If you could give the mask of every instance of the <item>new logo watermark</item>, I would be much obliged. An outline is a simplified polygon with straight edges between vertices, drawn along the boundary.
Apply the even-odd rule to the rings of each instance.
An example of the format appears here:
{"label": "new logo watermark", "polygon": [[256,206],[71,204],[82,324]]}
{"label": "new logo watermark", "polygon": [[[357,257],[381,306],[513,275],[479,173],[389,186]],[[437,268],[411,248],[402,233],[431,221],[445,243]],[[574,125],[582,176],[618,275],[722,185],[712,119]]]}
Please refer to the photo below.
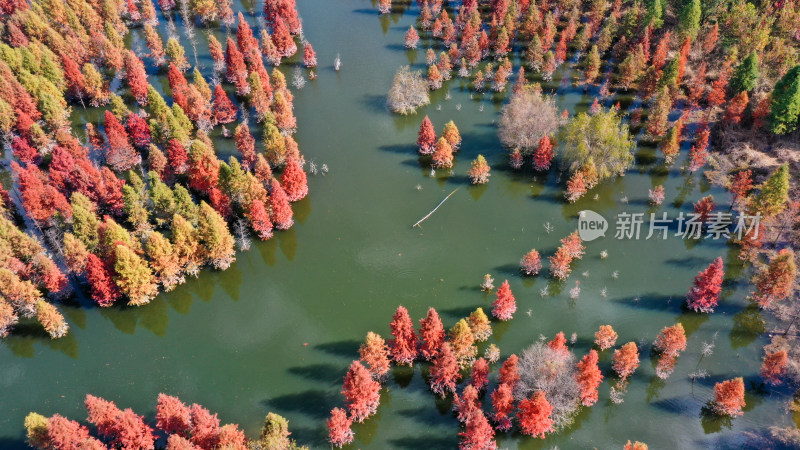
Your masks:
{"label": "new logo watermark", "polygon": [[578,230],[580,238],[584,241],[591,241],[604,236],[608,228],[608,222],[602,215],[590,210],[584,210],[579,212],[579,223]]}
{"label": "new logo watermark", "polygon": [[[761,214],[753,215],[741,214],[735,217],[732,213],[718,212],[710,213],[704,216],[696,213],[685,214],[681,211],[676,218],[669,218],[666,212],[661,213],[659,218],[655,213],[649,213],[649,221],[645,217],[645,213],[633,213],[621,212],[615,216],[615,233],[614,238],[619,240],[626,239],[637,240],[642,238],[647,239],[655,238],[667,239],[670,235],[684,239],[726,239],[734,238],[740,241],[744,235],[754,239],[758,237]],[[600,214],[591,210],[584,210],[579,212],[578,232],[581,239],[588,242],[605,236],[609,226],[608,221]],[[647,233],[644,237],[642,228],[646,228]],[[674,228],[675,232],[671,233]]]}

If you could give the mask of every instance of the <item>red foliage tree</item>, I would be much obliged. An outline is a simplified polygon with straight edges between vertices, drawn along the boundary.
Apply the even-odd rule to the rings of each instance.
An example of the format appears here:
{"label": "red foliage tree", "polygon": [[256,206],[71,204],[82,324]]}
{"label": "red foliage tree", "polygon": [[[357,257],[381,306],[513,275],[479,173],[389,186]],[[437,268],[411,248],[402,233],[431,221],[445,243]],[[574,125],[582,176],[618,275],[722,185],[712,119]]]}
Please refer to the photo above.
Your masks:
{"label": "red foliage tree", "polygon": [[47,429],[47,436],[50,446],[46,448],[63,449],[81,449],[94,450],[106,448],[101,442],[89,436],[89,429],[75,421],[70,420],[58,414],[56,414],[49,418],[49,423]]}
{"label": "red foliage tree", "polygon": [[718,40],[719,36],[719,24],[716,22],[706,34],[703,40],[702,47],[703,53],[711,53],[714,49]]}
{"label": "red foliage tree", "polygon": [[512,392],[512,387],[506,383],[501,383],[491,395],[493,409],[494,413],[491,419],[495,422],[497,430],[506,431],[512,427],[510,416],[514,407],[514,400]]}
{"label": "red foliage tree", "polygon": [[767,266],[759,270],[754,279],[756,290],[751,297],[761,308],[767,308],[772,302],[786,299],[792,292],[797,273],[794,252],[788,248],[784,248],[771,258]]}
{"label": "red foliage tree", "polygon": [[661,70],[665,64],[671,38],[671,31],[667,30],[662,36],[657,45],[656,49],[653,54],[651,59],[651,63],[653,67],[657,70]]}
{"label": "red foliage tree", "polygon": [[575,202],[587,192],[588,188],[584,173],[581,171],[575,171],[567,182],[567,186],[565,192],[566,199],[571,203]]}
{"label": "red foliage tree", "polygon": [[239,12],[238,17],[237,32],[236,36],[237,40],[237,45],[244,55],[250,54],[250,50],[254,48],[258,49],[258,41],[254,36],[252,30],[241,12]]}
{"label": "red foliage tree", "polygon": [[189,86],[185,77],[181,71],[174,63],[170,63],[168,69],[168,82],[173,99],[181,108],[185,110],[189,109],[188,100],[186,96],[188,92]]}
{"label": "red foliage tree", "polygon": [[151,131],[149,126],[145,120],[140,116],[138,114],[130,113],[127,118],[126,127],[129,135],[135,147],[141,150],[144,150],[149,148],[151,141]]}
{"label": "red foliage tree", "polygon": [[74,98],[78,98],[82,100],[85,90],[85,80],[80,68],[76,62],[70,58],[62,56],[61,61],[64,72],[64,77],[67,84],[67,88],[66,95]]}
{"label": "red foliage tree", "polygon": [[412,25],[408,30],[405,35],[404,44],[406,48],[411,49],[416,49],[420,38],[415,28]]}
{"label": "red foliage tree", "polygon": [[304,45],[304,53],[303,64],[308,68],[312,68],[317,66],[317,58],[312,46],[309,42]]}
{"label": "red foliage tree", "polygon": [[28,215],[38,223],[45,224],[50,223],[58,215],[65,219],[70,219],[72,214],[71,207],[64,195],[51,185],[46,183],[46,176],[34,165],[23,168],[15,162],[11,162],[12,170],[17,175],[23,206]]}
{"label": "red foliage tree", "polygon": [[153,430],[144,422],[143,417],[136,414],[129,408],[121,410],[112,402],[88,394],[85,401],[89,422],[95,425],[99,434],[109,441],[115,447],[147,450],[154,448],[154,439]]}
{"label": "red foliage tree", "polygon": [[270,206],[270,217],[276,228],[280,230],[290,229],[293,224],[293,212],[287,196],[285,192],[278,182],[273,177],[270,182],[270,194],[269,198]]}
{"label": "red foliage tree", "polygon": [[676,325],[668,327],[662,329],[654,343],[654,346],[662,355],[674,357],[686,349],[687,341],[684,329],[681,323],[677,323]]}
{"label": "red foliage tree", "polygon": [[520,263],[520,267],[522,272],[526,275],[537,275],[541,269],[542,265],[541,262],[541,258],[537,250],[533,249],[524,255]]}
{"label": "red foliage tree", "polygon": [[717,79],[711,84],[711,90],[708,94],[707,99],[709,106],[719,106],[725,103],[726,99],[726,93],[731,71],[730,63],[726,62],[721,69]]}
{"label": "red foliage tree", "polygon": [[297,47],[291,34],[286,24],[283,19],[279,18],[274,21],[272,40],[279,54],[283,57],[289,57],[293,55],[297,52]]}
{"label": "red foliage tree", "polygon": [[428,116],[426,115],[420,127],[417,143],[420,154],[427,155],[431,154],[435,151],[437,138],[434,127]]}
{"label": "red foliage tree", "polygon": [[226,72],[226,79],[234,85],[236,89],[236,94],[242,96],[246,95],[250,92],[250,87],[247,81],[248,72],[242,55],[233,39],[228,38],[226,46],[225,56]]}
{"label": "red foliage tree", "polygon": [[213,112],[215,121],[220,124],[225,124],[235,121],[237,114],[237,108],[227,95],[221,85],[222,84],[217,84],[214,91]]}
{"label": "red foliage tree", "polygon": [[687,296],[687,303],[689,308],[696,312],[712,312],[718,303],[724,274],[722,257],[717,257],[705,270],[700,272],[694,279],[694,283]]}
{"label": "red foliage tree", "polygon": [[342,392],[346,399],[346,403],[352,419],[359,423],[376,412],[380,399],[380,383],[372,379],[368,370],[358,361],[353,361],[344,379],[344,383]]}
{"label": "red foliage tree", "polygon": [[708,155],[708,151],[710,132],[707,122],[702,122],[696,134],[695,142],[690,150],[689,155],[690,163],[689,167],[690,171],[697,171],[705,165]]}
{"label": "red foliage tree", "polygon": [[480,391],[488,385],[488,377],[490,369],[487,361],[483,358],[478,358],[474,363],[472,367],[470,379],[470,384]]}
{"label": "red foliage tree", "polygon": [[446,333],[441,320],[436,310],[431,307],[428,311],[426,317],[420,320],[419,338],[420,336],[419,354],[422,358],[428,361],[434,358],[438,353],[445,340]]}
{"label": "red foliage tree", "polygon": [[654,347],[660,354],[656,369],[656,373],[659,378],[666,379],[673,371],[680,352],[686,349],[687,343],[685,332],[681,322],[673,326],[663,328],[654,343]]}
{"label": "red foliage tree", "polygon": [[505,280],[502,285],[498,288],[495,301],[493,303],[492,315],[500,320],[505,321],[511,319],[517,308],[515,299],[509,285],[508,280]]}
{"label": "red foliage tree", "polygon": [[209,202],[214,210],[218,212],[224,219],[229,220],[232,214],[232,205],[230,197],[217,187],[213,187],[208,192]]}
{"label": "red foliage tree", "polygon": [[479,398],[479,392],[471,385],[466,385],[463,390],[460,396],[455,394],[454,398],[453,407],[457,414],[457,419],[462,423],[466,422],[470,415],[475,411],[481,410],[481,406]]}
{"label": "red foliage tree", "polygon": [[562,246],[558,248],[555,254],[549,258],[550,264],[550,271],[553,277],[563,280],[567,278],[571,271],[570,265],[573,259],[569,253],[568,249],[562,245]]}
{"label": "red foliage tree", "polygon": [[499,371],[499,382],[507,384],[513,389],[516,385],[516,384],[520,379],[518,368],[518,358],[515,354],[511,354],[504,362]]}
{"label": "red foliage tree", "polygon": [[461,377],[459,365],[449,343],[444,342],[439,351],[433,360],[433,364],[430,369],[430,378],[431,390],[442,397],[446,396],[447,392],[456,393],[456,385]]}
{"label": "red foliage tree", "polygon": [[481,410],[476,410],[466,419],[465,430],[458,435],[462,438],[459,444],[459,450],[475,450],[479,449],[486,450],[493,450],[497,448],[497,444],[494,440],[494,436],[495,432],[489,423],[484,414]]}
{"label": "red foliage tree", "polygon": [[234,134],[234,139],[236,147],[242,157],[242,165],[247,171],[252,171],[254,167],[256,159],[255,140],[252,135],[246,122],[242,122],[239,126],[236,127]]}
{"label": "red foliage tree", "polygon": [[540,140],[537,148],[533,156],[534,168],[538,171],[545,171],[550,168],[553,157],[552,143],[549,137],[543,136]]}
{"label": "red foliage tree", "polygon": [[184,174],[188,169],[188,155],[184,146],[176,139],[170,139],[167,144],[167,155],[169,162],[169,166],[171,171],[176,174]]}
{"label": "red foliage tree", "polygon": [[204,193],[208,193],[217,186],[219,177],[219,161],[216,155],[212,149],[201,141],[195,140],[190,147],[189,156],[189,168],[188,172],[189,178],[189,184],[192,189]]}
{"label": "red foliage tree", "polygon": [[614,352],[612,368],[622,379],[626,379],[639,367],[639,353],[638,348],[634,342],[629,342]]}
{"label": "red foliage tree", "polygon": [[12,140],[11,147],[14,155],[17,159],[26,164],[31,164],[38,165],[41,160],[41,156],[38,150],[29,144],[28,138],[17,136]]}
{"label": "red foliage tree", "polygon": [[130,143],[128,134],[124,127],[110,111],[106,109],[105,114],[105,129],[108,140],[108,146],[106,152],[106,161],[115,171],[122,172],[128,170],[141,163],[141,155],[133,149]]}
{"label": "red foliage tree", "polygon": [[578,362],[577,367],[578,372],[576,377],[581,391],[581,403],[585,406],[591,406],[597,402],[598,398],[598,388],[603,379],[603,375],[598,366],[598,354],[596,350],[592,349],[582,360]]}
{"label": "red foliage tree", "polygon": [[782,350],[771,353],[767,353],[764,357],[761,371],[761,375],[765,380],[766,383],[774,385],[782,384],[780,377],[786,373],[788,366],[788,355],[786,351]]}
{"label": "red foliage tree", "polygon": [[120,179],[107,167],[103,167],[100,172],[102,179],[102,186],[100,186],[98,194],[105,211],[116,216],[121,216],[123,212],[123,204],[122,186],[126,183]]}
{"label": "red foliage tree", "polygon": [[731,99],[725,112],[724,121],[729,124],[736,125],[740,123],[748,103],[749,103],[749,97],[746,91],[742,91]]}
{"label": "red foliage tree", "polygon": [[209,36],[209,54],[215,62],[215,66],[220,67],[224,66],[225,60],[225,55],[223,51],[221,43],[213,36]]}
{"label": "red foliage tree", "polygon": [[677,84],[680,85],[682,79],[684,74],[686,65],[691,47],[691,39],[688,35],[684,41],[679,51],[678,69]]}
{"label": "red foliage tree", "polygon": [[177,434],[187,438],[191,425],[191,411],[189,407],[182,402],[179,398],[161,393],[158,396],[156,412],[156,427],[168,434]]}
{"label": "red foliage tree", "polygon": [[706,88],[706,76],[707,66],[706,62],[701,62],[696,70],[691,83],[689,83],[689,91],[688,95],[689,99],[693,105],[697,105],[704,95]]}
{"label": "red foliage tree", "polygon": [[546,397],[544,392],[537,391],[529,398],[519,401],[517,417],[521,431],[524,434],[544,438],[546,434],[552,431],[552,421],[550,417],[553,409]]}
{"label": "red foliage tree", "polygon": [[269,240],[273,235],[273,225],[268,212],[264,204],[261,200],[255,199],[249,204],[247,216],[250,222],[252,228],[261,240]]}
{"label": "red foliage tree", "polygon": [[566,28],[565,31],[563,31],[557,44],[554,56],[554,60],[556,65],[557,66],[564,62],[566,57],[567,43],[567,36],[565,32]]}
{"label": "red foliage tree", "polygon": [[733,195],[731,201],[731,208],[741,199],[746,198],[747,196],[754,186],[752,178],[752,171],[748,169],[737,172],[733,177],[731,182],[730,191]]}
{"label": "red foliage tree", "polygon": [[401,365],[412,365],[417,356],[417,337],[414,331],[413,323],[406,308],[401,305],[397,309],[390,324],[391,331],[393,338],[389,341],[389,345],[392,357],[395,362]]}
{"label": "red foliage tree", "polygon": [[126,78],[132,94],[140,106],[147,106],[147,89],[148,91],[147,75],[144,64],[138,56],[132,51],[129,50],[125,52],[124,63]]}
{"label": "red foliage tree", "polygon": [[296,158],[291,157],[287,159],[287,163],[281,178],[281,184],[285,191],[290,202],[298,201],[304,198],[308,193],[307,177],[306,174],[300,165]]}
{"label": "red foliage tree", "polygon": [[745,390],[743,378],[739,377],[734,379],[716,383],[714,387],[714,399],[712,403],[712,410],[719,415],[732,416],[737,416],[743,414],[741,410],[745,405],[745,401],[744,396]]}
{"label": "red foliage tree", "polygon": [[693,206],[695,214],[697,214],[700,221],[705,223],[709,218],[711,214],[716,206],[713,196],[709,195],[698,200]]}
{"label": "red foliage tree", "polygon": [[767,124],[766,119],[770,113],[771,107],[771,95],[768,94],[761,99],[754,108],[751,115],[753,123],[753,129],[758,130],[762,128]]}
{"label": "red foliage tree", "polygon": [[195,445],[204,449],[213,448],[217,448],[219,444],[220,432],[220,422],[217,414],[212,414],[205,408],[197,404],[192,404],[190,408],[191,414],[191,442]]}
{"label": "red foliage tree", "polygon": [[553,340],[552,340],[547,344],[550,349],[554,350],[563,354],[569,353],[569,350],[566,344],[567,341],[563,332],[560,332],[556,334]]}
{"label": "red foliage tree", "polygon": [[340,408],[335,408],[331,410],[331,416],[327,421],[328,431],[329,429],[328,439],[332,446],[339,448],[350,443],[354,440],[354,434],[351,429],[352,423],[352,419],[349,418],[346,411]]}

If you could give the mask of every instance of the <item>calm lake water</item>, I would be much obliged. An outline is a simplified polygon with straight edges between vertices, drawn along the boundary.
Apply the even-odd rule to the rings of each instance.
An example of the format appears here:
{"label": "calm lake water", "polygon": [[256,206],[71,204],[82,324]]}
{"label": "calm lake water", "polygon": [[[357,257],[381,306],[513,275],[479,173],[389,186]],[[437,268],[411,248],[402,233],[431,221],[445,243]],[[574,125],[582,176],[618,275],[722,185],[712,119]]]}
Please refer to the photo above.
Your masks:
{"label": "calm lake water", "polygon": [[[490,342],[500,346],[503,357],[519,352],[541,336],[577,332],[576,354],[587,353],[599,324],[612,324],[620,335],[619,344],[632,341],[643,343],[642,365],[633,377],[623,404],[615,405],[608,400],[609,383],[603,383],[598,404],[581,412],[573,426],[544,440],[499,434],[501,448],[620,448],[628,439],[644,441],[654,448],[688,448],[737,445],[743,431],[793,423],[783,410],[787,392],[757,391],[761,349],[765,342],[761,313],[747,306],[749,273],[737,265],[736,250],[719,241],[686,242],[680,239],[619,241],[612,234],[587,244],[587,253],[564,284],[542,277],[522,279],[517,272],[519,258],[532,247],[551,256],[561,239],[576,228],[578,211],[591,208],[610,219],[619,212],[691,212],[692,202],[710,193],[724,205],[729,195],[678,167],[663,169],[654,147],[637,148],[637,165],[623,178],[601,184],[575,205],[565,204],[557,174],[510,173],[493,125],[503,99],[473,98],[458,79],[432,95],[432,104],[410,117],[393,116],[385,107],[385,96],[397,67],[406,64],[424,65],[424,52],[402,49],[403,35],[418,14],[417,6],[381,18],[367,0],[298,0],[306,36],[319,55],[318,79],[295,93],[299,145],[306,158],[331,169],[326,175],[310,176],[311,196],[295,205],[296,227],[242,253],[227,272],[208,271],[143,308],[62,307],[71,326],[69,336],[55,342],[36,336],[12,336],[0,344],[0,448],[24,448],[23,418],[30,410],[84,420],[83,398],[91,392],[153,419],[157,393],[174,394],[218,412],[222,422],[237,422],[254,438],[268,410],[288,417],[294,438],[314,448],[327,448],[325,420],[331,408],[342,405],[341,380],[368,330],[388,337],[391,314],[400,303],[408,308],[416,322],[431,305],[438,309],[448,328],[479,305],[486,309],[493,299],[477,289],[484,273],[493,273],[497,284],[508,278],[519,306],[513,321],[496,325]],[[456,448],[459,428],[446,402],[436,400],[422,380],[420,364],[411,369],[396,369],[383,392],[378,415],[355,427],[355,448]],[[455,120],[464,140],[451,176],[420,166],[414,147],[418,126],[427,113],[439,132],[446,121]],[[720,306],[711,316],[684,312],[680,306],[695,274],[722,255],[728,275]],[[701,411],[716,381],[743,376],[748,386],[746,414],[729,423],[702,418]],[[661,328],[682,321],[690,342],[670,379],[658,380],[648,347]],[[559,91],[558,104],[573,113],[587,109],[593,99],[580,88],[559,84],[560,73],[545,88]],[[470,187],[465,174],[477,153],[484,153],[493,169],[488,186]],[[698,364],[702,343],[716,338],[715,352],[699,364],[711,376],[692,384],[687,376]],[[206,77],[211,75],[204,28],[198,28],[198,60]],[[664,183],[667,199],[660,209],[647,206],[647,190]],[[459,191],[418,229],[410,227],[457,187]],[[232,140],[217,139],[217,151],[226,158],[235,151]],[[76,108],[76,124],[99,115]],[[571,301],[568,291],[580,280],[581,297]],[[601,369],[610,372],[609,350],[601,355]],[[344,65],[338,74],[331,66],[338,52]],[[134,32],[133,45],[145,46],[139,30]],[[245,3],[239,9],[260,11],[260,4]],[[163,90],[168,86],[163,76],[152,84]],[[190,61],[194,59],[184,36]]]}

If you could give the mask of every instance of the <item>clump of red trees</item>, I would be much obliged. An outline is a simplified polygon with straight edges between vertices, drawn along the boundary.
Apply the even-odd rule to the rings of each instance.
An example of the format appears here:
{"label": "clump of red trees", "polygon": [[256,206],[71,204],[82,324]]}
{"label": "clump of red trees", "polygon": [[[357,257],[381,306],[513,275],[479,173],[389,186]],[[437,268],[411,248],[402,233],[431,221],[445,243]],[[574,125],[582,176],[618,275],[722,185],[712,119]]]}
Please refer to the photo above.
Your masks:
{"label": "clump of red trees", "polygon": [[[291,93],[280,70],[266,71],[263,58],[273,65],[296,51],[295,37],[302,31],[294,0],[268,0],[263,7],[268,26],[260,44],[243,15],[239,13],[235,39],[229,37],[225,47],[210,34],[209,51],[216,64],[211,74],[195,68],[187,80],[187,54],[177,39],[169,38],[165,47],[155,25],[155,9],[150,1],[128,3],[125,15],[107,14],[104,6],[79,0],[45,15],[46,7],[3,10],[5,53],[0,60],[0,133],[8,137],[16,160],[11,164],[19,202],[4,197],[0,206],[3,247],[4,286],[0,303],[0,336],[6,336],[21,319],[36,318],[53,339],[67,334],[68,326],[58,311],[44,299],[64,297],[71,288],[83,288],[99,306],[109,306],[123,300],[134,306],[148,303],[161,289],[170,290],[207,265],[223,271],[235,261],[235,246],[247,247],[251,233],[264,241],[293,225],[291,204],[309,194],[304,160],[292,135],[296,129]],[[218,159],[210,132],[216,126],[235,122],[240,109],[263,123],[265,152],[258,153],[247,122],[237,125],[234,139],[241,158]],[[86,123],[86,145],[69,131],[70,103],[82,105],[105,106],[100,124]],[[218,20],[231,27],[236,20],[228,3],[193,2],[188,12],[203,21]],[[147,57],[166,72],[171,98],[165,98],[148,83]],[[148,54],[139,54],[124,47],[123,35],[143,24]],[[115,76],[127,84],[131,95],[121,97],[108,90]],[[233,101],[221,82],[210,86],[205,77],[218,78],[224,66],[224,77],[238,97]],[[305,66],[314,67],[317,57],[310,44],[304,44]],[[174,2],[159,2],[164,12],[174,8]],[[69,285],[64,268],[79,282]],[[94,30],[90,40],[73,37],[85,36],[85,30]],[[69,45],[54,36],[72,36]],[[36,226],[23,233],[25,222]],[[39,149],[46,149],[50,156],[45,159]],[[13,63],[25,59],[27,66]]]}
{"label": "clump of red trees", "polygon": [[582,241],[577,230],[561,240],[561,245],[553,256],[550,257],[550,272],[553,277],[560,280],[566,279],[571,272],[570,264],[577,259],[581,259],[586,248],[582,245]]}
{"label": "clump of red trees", "polygon": [[166,449],[195,449],[212,450],[222,448],[237,450],[245,450],[259,444],[264,448],[288,448],[296,444],[289,438],[288,421],[275,413],[268,413],[260,439],[250,442],[236,424],[221,424],[217,415],[198,404],[187,405],[178,398],[161,393],[158,398],[154,423],[148,423],[143,416],[137,414],[130,408],[121,409],[113,402],[91,395],[86,396],[85,405],[88,415],[88,422],[96,428],[96,437],[92,436],[86,426],[57,414],[48,418],[36,413],[30,413],[25,419],[28,445],[41,450],[94,449],[117,448],[153,449],[158,445],[160,449],[166,442]]}

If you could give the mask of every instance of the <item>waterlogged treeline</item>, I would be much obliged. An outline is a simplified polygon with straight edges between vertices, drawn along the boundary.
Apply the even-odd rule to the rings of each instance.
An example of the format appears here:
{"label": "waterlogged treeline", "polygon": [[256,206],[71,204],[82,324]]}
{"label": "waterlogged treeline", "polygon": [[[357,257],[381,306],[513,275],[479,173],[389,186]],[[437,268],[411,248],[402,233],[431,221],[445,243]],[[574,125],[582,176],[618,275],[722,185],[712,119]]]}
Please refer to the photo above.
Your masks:
{"label": "waterlogged treeline", "polygon": [[[303,47],[303,62],[311,79],[317,58],[311,45],[296,38],[302,31],[294,2],[266,2],[260,42],[241,13],[235,18],[228,1],[176,5],[168,1],[159,3],[160,14],[152,2],[109,2],[6,2],[2,11],[4,22],[0,47],[0,121],[7,146],[13,153],[14,183],[2,191],[3,265],[0,275],[5,279],[0,298],[0,334],[7,336],[18,322],[35,316],[52,338],[63,337],[69,328],[63,317],[47,299],[64,299],[77,287],[102,308],[123,301],[132,306],[147,304],[161,289],[169,291],[206,266],[224,270],[235,260],[235,245],[247,250],[252,234],[263,240],[271,238],[274,229],[285,230],[293,225],[291,202],[302,200],[308,192],[304,160],[292,136],[297,126],[286,78],[276,67]],[[214,67],[193,67],[190,83],[185,74],[191,67],[173,23],[179,16],[195,53],[198,44],[194,21],[236,32],[235,39],[227,38],[225,52],[213,33],[207,36]],[[85,123],[85,143],[70,131],[71,108],[104,107],[101,123]],[[239,155],[224,161],[218,158],[210,134],[218,127],[234,139]],[[126,48],[124,37],[140,28],[150,52]],[[149,83],[166,72],[170,97],[165,98]],[[265,152],[257,151],[251,125],[262,129]],[[165,47],[157,24],[167,21],[168,39]],[[236,103],[226,91],[223,81],[233,85]],[[232,134],[225,126],[239,120]],[[268,73],[264,61],[276,68]]]}

